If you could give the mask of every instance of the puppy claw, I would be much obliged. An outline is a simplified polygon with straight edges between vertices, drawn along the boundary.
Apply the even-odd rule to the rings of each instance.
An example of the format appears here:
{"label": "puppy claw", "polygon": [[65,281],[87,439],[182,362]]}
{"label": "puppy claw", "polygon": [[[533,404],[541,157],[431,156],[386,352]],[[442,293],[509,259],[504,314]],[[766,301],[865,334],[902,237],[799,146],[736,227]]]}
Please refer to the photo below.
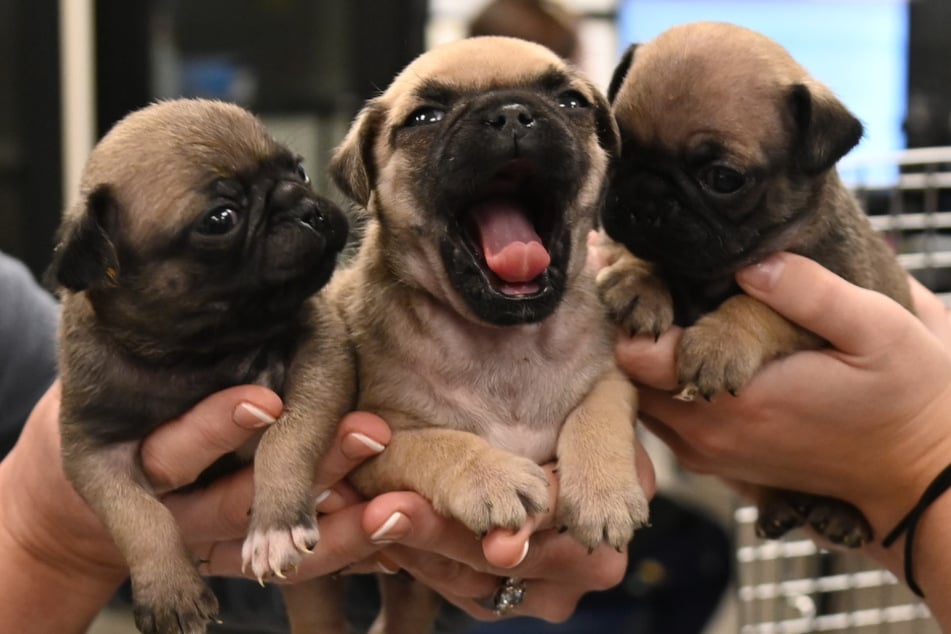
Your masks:
{"label": "puppy claw", "polygon": [[699,387],[693,383],[689,383],[682,388],[682,389],[679,393],[675,394],[673,398],[683,402],[692,402],[700,392]]}
{"label": "puppy claw", "polygon": [[275,577],[279,579],[287,579],[285,571],[295,570],[300,564],[304,556],[311,552],[319,539],[319,532],[315,523],[311,520],[311,525],[301,525],[268,529],[252,528],[242,547],[242,570],[246,575],[248,568],[261,585],[264,585],[264,579]]}
{"label": "puppy claw", "polygon": [[516,530],[523,526],[529,514],[540,512],[547,508],[549,483],[545,471],[533,461],[496,448],[487,448],[484,454],[476,460],[453,481],[439,491],[433,493],[433,500],[436,510],[455,518],[477,534],[485,533],[494,528],[501,527]]}

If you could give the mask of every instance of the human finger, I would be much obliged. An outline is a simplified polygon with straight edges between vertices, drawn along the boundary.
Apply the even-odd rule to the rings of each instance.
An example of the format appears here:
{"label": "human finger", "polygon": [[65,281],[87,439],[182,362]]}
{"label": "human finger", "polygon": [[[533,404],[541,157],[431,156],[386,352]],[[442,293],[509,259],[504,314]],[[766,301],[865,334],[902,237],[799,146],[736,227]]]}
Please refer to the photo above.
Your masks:
{"label": "human finger", "polygon": [[[314,577],[335,573],[358,561],[372,557],[382,546],[371,541],[360,527],[366,504],[360,504],[345,508],[338,512],[321,517],[319,521],[320,538],[313,553],[304,558],[297,570],[287,575],[287,582],[291,583]],[[215,576],[248,576],[242,573],[242,552],[243,538],[212,543],[205,553],[196,553],[202,560],[201,572]],[[275,578],[270,581],[283,581]]]}
{"label": "human finger", "polygon": [[351,471],[367,458],[381,453],[389,442],[391,436],[390,429],[380,417],[366,412],[351,412],[340,421],[335,442],[328,453],[321,461],[317,469],[315,488],[319,490],[325,490],[344,478]]}
{"label": "human finger", "polygon": [[[898,304],[884,295],[854,285],[810,259],[790,253],[778,253],[743,269],[737,275],[737,281],[748,294],[762,301],[793,322],[829,341],[834,347],[848,354],[862,355],[872,351],[891,347],[894,339],[905,334],[908,321],[908,312]],[[868,315],[876,315],[875,320],[868,319]]]}
{"label": "human finger", "polygon": [[226,389],[209,396],[179,418],[158,427],[145,438],[140,451],[143,469],[156,491],[160,493],[179,488],[193,482],[210,465],[224,455],[236,450],[260,433],[280,415],[282,408],[281,400],[275,393],[263,387],[254,385],[243,385]]}
{"label": "human finger", "polygon": [[916,314],[931,332],[935,334],[947,346],[951,346],[951,319],[949,319],[949,309],[941,299],[914,278],[909,275],[909,282]]}
{"label": "human finger", "polygon": [[676,363],[676,348],[682,334],[682,329],[673,327],[656,339],[646,335],[628,336],[624,334],[619,335],[615,350],[615,355],[618,366],[637,384],[650,386],[657,389],[673,390],[678,387]]}

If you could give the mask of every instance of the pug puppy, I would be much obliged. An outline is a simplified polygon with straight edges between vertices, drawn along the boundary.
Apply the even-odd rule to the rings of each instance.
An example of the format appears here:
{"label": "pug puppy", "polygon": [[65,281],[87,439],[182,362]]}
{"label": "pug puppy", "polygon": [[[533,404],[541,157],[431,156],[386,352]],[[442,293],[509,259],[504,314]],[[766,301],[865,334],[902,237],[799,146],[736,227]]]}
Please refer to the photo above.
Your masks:
{"label": "pug puppy", "polygon": [[[141,469],[138,451],[142,438],[162,422],[174,419],[211,393],[237,384],[260,383],[284,395],[285,412],[260,438],[255,459],[255,493],[251,524],[252,546],[248,559],[258,577],[263,574],[261,545],[269,545],[277,572],[295,565],[299,547],[313,547],[318,539],[311,486],[315,465],[331,443],[338,419],[353,406],[353,364],[342,323],[315,293],[329,280],[348,229],[342,211],[313,192],[299,158],[273,140],[258,119],[237,106],[204,100],[177,100],[154,104],[124,118],[94,147],[83,172],[79,202],[65,211],[50,276],[59,284],[62,303],[59,368],[62,382],[61,433],[65,474],[109,530],[130,568],[136,627],[146,634],[193,634],[203,632],[217,610],[217,601],[203,581],[168,509],[157,498]],[[253,445],[241,454],[249,459]]]}
{"label": "pug puppy", "polygon": [[[385,452],[363,464],[350,478],[365,496],[396,489],[415,490],[431,500],[435,509],[482,535],[496,527],[516,528],[549,505],[548,482],[541,464],[557,459],[560,482],[557,519],[578,541],[592,549],[604,542],[620,550],[647,521],[648,503],[634,472],[636,392],[613,362],[614,329],[598,300],[592,272],[586,269],[586,237],[595,221],[610,156],[617,152],[618,135],[606,101],[589,81],[545,47],[518,39],[482,36],[452,43],[423,54],[399,74],[383,94],[367,102],[332,159],[331,172],[339,188],[368,211],[367,234],[352,266],[340,272],[327,290],[349,328],[358,356],[359,409],[376,412],[389,422],[394,434]],[[384,623],[404,631],[428,631],[432,614],[405,604],[405,589],[384,588]]]}
{"label": "pug puppy", "polygon": [[[615,72],[608,94],[623,138],[621,156],[614,166],[602,218],[604,232],[628,251],[609,245],[611,263],[598,274],[599,291],[612,313],[631,332],[663,333],[672,323],[686,327],[676,355],[682,398],[691,399],[697,393],[708,399],[720,391],[737,392],[765,362],[798,350],[817,348],[826,343],[740,291],[733,277],[737,270],[778,251],[791,251],[809,257],[854,283],[886,294],[912,309],[906,273],[839,178],[834,164],[860,140],[863,126],[827,88],[809,76],[779,44],[756,32],[735,25],[703,22],[674,27],[646,44],[628,50]],[[857,509],[839,501],[772,491],[761,494],[759,532],[774,538],[806,522],[834,542],[855,547],[871,538],[870,528]]]}

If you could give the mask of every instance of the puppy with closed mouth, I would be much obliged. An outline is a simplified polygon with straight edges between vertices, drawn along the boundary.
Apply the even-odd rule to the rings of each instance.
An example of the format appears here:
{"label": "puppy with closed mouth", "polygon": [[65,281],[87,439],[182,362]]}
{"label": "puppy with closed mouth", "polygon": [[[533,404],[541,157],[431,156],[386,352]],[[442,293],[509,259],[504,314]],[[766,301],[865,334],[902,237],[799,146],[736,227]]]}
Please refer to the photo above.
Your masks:
{"label": "puppy with closed mouth", "polygon": [[205,100],[175,100],[154,104],[125,117],[94,147],[83,172],[79,201],[65,211],[50,276],[59,285],[62,304],[59,369],[62,382],[61,428],[65,474],[112,534],[130,569],[136,627],[146,634],[193,634],[203,632],[217,611],[217,601],[203,581],[168,509],[156,498],[140,468],[138,450],[141,439],[162,422],[176,418],[211,393],[239,384],[258,383],[284,395],[285,413],[263,433],[255,452],[255,494],[247,561],[259,577],[265,573],[260,542],[270,546],[271,568],[281,573],[299,560],[298,547],[314,547],[318,538],[311,487],[316,463],[329,447],[339,419],[354,405],[353,363],[342,323],[315,293],[329,280],[348,230],[342,211],[314,193],[297,157],[270,137],[260,121],[238,106]]}
{"label": "puppy with closed mouth", "polygon": [[[339,187],[369,212],[368,230],[353,265],[341,271],[327,290],[350,330],[357,354],[360,409],[379,413],[394,431],[386,451],[361,466],[350,478],[365,496],[396,489],[415,490],[430,499],[437,511],[460,521],[478,535],[497,527],[519,528],[529,515],[549,507],[548,480],[540,464],[557,459],[560,484],[556,521],[590,549],[603,542],[622,549],[647,519],[648,505],[634,471],[636,394],[613,360],[614,329],[597,297],[593,274],[586,267],[586,237],[596,218],[610,155],[617,151],[617,133],[606,102],[592,84],[545,47],[513,38],[479,37],[439,47],[414,60],[380,96],[366,103],[332,160],[331,171]],[[386,620],[410,631],[428,631],[428,616],[406,608],[399,590],[383,588]]]}
{"label": "puppy with closed mouth", "polygon": [[[682,399],[691,399],[697,392],[708,399],[721,390],[736,393],[764,363],[795,351],[822,347],[824,342],[740,291],[733,277],[737,270],[781,250],[810,257],[853,283],[882,292],[911,309],[907,275],[838,176],[834,164],[860,140],[864,127],[826,87],[815,80],[777,43],[756,32],[730,24],[700,22],[672,28],[646,44],[630,48],[616,70],[608,93],[622,136],[621,156],[614,166],[602,218],[604,231],[637,258],[615,245],[607,246],[613,262],[599,273],[599,291],[612,312],[629,331],[660,334],[673,323],[686,327],[676,353]],[[759,534],[774,538],[806,522],[835,543],[856,547],[871,538],[870,527],[857,509],[841,501],[771,490],[760,492]]]}

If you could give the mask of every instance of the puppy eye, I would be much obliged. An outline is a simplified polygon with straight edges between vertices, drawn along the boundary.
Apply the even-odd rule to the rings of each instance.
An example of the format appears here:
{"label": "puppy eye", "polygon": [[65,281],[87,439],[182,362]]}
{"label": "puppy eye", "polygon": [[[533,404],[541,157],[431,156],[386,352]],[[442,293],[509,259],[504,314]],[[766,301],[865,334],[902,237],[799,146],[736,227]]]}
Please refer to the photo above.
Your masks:
{"label": "puppy eye", "polygon": [[743,187],[746,181],[744,175],[737,171],[727,167],[721,166],[713,166],[701,174],[701,183],[708,189],[718,194],[729,194],[734,193]]}
{"label": "puppy eye", "polygon": [[311,182],[308,173],[304,167],[303,162],[299,162],[296,167],[296,171],[297,175],[305,184],[309,184]]}
{"label": "puppy eye", "polygon": [[214,209],[207,213],[199,222],[195,229],[202,235],[217,236],[225,235],[234,229],[238,224],[238,213],[233,209],[229,207],[220,207]]}
{"label": "puppy eye", "polygon": [[575,90],[569,90],[559,94],[557,99],[559,107],[571,109],[585,108],[590,105],[589,101],[579,92]]}
{"label": "puppy eye", "polygon": [[434,124],[444,119],[445,115],[445,111],[435,107],[430,106],[426,106],[417,109],[410,114],[405,123],[405,127],[414,127]]}

